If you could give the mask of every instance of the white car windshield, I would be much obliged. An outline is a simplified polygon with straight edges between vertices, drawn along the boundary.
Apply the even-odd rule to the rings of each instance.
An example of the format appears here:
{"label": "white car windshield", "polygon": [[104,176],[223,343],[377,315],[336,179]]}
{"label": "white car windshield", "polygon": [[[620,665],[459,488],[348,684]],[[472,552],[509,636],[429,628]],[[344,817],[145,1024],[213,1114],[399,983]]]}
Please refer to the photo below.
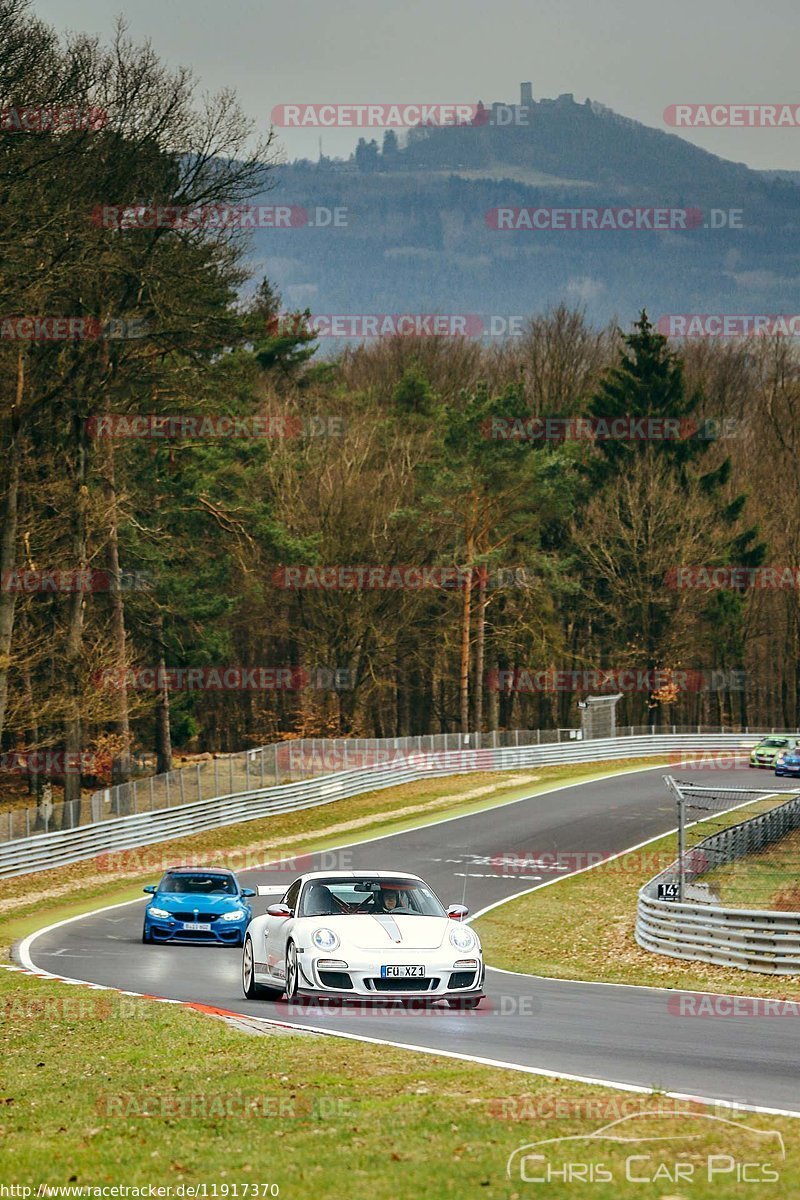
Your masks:
{"label": "white car windshield", "polygon": [[373,915],[397,913],[402,915],[447,916],[443,906],[427,886],[418,880],[391,879],[381,880],[366,876],[358,879],[321,878],[308,881],[303,889],[298,915],[302,917],[330,915]]}

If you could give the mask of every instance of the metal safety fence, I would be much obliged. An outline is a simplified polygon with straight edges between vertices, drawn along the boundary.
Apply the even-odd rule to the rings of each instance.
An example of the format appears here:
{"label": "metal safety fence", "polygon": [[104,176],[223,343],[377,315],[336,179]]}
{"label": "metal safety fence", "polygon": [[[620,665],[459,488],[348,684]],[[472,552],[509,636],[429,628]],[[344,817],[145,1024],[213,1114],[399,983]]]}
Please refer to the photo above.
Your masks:
{"label": "metal safety fence", "polygon": [[[459,750],[514,748],[561,744],[583,738],[579,728],[518,730],[460,734],[456,733],[377,739],[296,739],[275,743],[228,755],[207,756],[204,760],[164,773],[97,790],[90,795],[65,803],[44,799],[33,805],[12,807],[0,813],[0,844],[136,814],[154,812],[190,803],[309,779],[355,767],[385,763],[400,756]],[[630,726],[617,728],[616,736],[630,736],[726,733],[753,736],[769,731],[674,725],[666,727]]]}
{"label": "metal safety fence", "polygon": [[[742,733],[631,734],[607,739],[537,740],[536,733],[519,734],[519,745],[449,748],[416,750],[416,739],[391,739],[348,742],[347,755],[359,755],[356,765],[346,770],[320,770],[310,779],[262,787],[251,776],[249,789],[241,775],[233,775],[235,787],[221,795],[199,799],[185,794],[169,807],[110,816],[86,825],[19,838],[0,846],[0,876],[28,873],[89,858],[100,853],[143,846],[223,826],[331,802],[338,799],[426,778],[479,771],[499,771],[530,767],[698,752],[734,751],[743,745]],[[297,748],[297,741],[280,745]],[[501,733],[498,738],[516,737]]]}
{"label": "metal safety fence", "polygon": [[[702,879],[721,866],[760,852],[800,827],[800,794],[794,793],[784,803],[720,830],[698,842],[639,890],[635,932],[637,943],[651,952],[780,976],[800,974],[800,913],[723,906]],[[741,801],[770,794],[764,790],[740,789]],[[669,782],[673,788],[699,793],[704,789]],[[727,789],[726,795],[735,800],[734,790]]]}

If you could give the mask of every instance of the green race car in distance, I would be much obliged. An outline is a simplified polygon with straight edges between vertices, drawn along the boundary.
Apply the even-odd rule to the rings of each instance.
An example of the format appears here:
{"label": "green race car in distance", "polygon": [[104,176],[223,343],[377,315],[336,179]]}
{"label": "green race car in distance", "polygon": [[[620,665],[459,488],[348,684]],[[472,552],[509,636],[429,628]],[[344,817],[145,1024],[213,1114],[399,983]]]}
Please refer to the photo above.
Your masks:
{"label": "green race car in distance", "polygon": [[796,736],[782,735],[778,734],[765,737],[754,747],[751,753],[749,763],[749,767],[773,768],[776,758],[779,754],[800,744],[800,739]]}

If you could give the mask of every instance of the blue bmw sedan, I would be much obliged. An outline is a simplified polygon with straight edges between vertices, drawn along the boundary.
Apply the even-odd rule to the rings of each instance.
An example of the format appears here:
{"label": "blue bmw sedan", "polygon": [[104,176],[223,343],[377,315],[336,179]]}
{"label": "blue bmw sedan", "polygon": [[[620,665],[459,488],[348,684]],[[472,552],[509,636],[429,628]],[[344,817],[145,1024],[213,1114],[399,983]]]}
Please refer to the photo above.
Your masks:
{"label": "blue bmw sedan", "polygon": [[145,911],[142,939],[144,943],[167,942],[200,942],[239,946],[243,944],[245,931],[253,915],[248,899],[256,894],[253,889],[241,887],[235,874],[227,869],[174,868],[167,871],[158,885],[149,885],[142,890],[153,896]]}

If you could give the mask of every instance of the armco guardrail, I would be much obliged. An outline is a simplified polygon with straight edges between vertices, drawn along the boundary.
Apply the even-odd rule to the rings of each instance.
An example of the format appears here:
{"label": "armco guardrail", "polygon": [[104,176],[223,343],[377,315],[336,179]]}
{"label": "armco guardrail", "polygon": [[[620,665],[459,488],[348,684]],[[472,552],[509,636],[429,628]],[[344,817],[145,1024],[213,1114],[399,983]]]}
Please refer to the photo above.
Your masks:
{"label": "armco guardrail", "polygon": [[[677,882],[677,862],[646,883],[639,892],[635,934],[637,942],[645,949],[672,957],[701,961],[775,975],[800,975],[800,913],[736,909],[704,903],[658,899],[658,885]],[[800,826],[800,795],[758,816],[729,827],[696,844],[688,854],[690,864],[699,864],[699,868],[687,872],[687,880],[696,880],[719,863],[732,861],[759,850]]]}
{"label": "armco guardrail", "polygon": [[458,733],[419,735],[389,739],[345,738],[330,739],[308,738],[287,740],[232,754],[211,756],[181,768],[104,788],[74,801],[53,803],[44,797],[37,806],[12,808],[0,815],[0,843],[128,816],[295,782],[361,766],[377,765],[401,754],[437,753],[450,750],[482,749],[558,743],[582,736],[579,729],[555,729],[551,730],[512,730],[462,734]]}
{"label": "armco guardrail", "polygon": [[[287,740],[232,754],[211,756],[178,769],[105,788],[72,801],[55,803],[44,795],[36,806],[10,808],[0,815],[0,843],[64,830],[128,816],[309,779],[361,766],[376,766],[400,755],[475,749],[479,750],[556,744],[582,738],[582,730],[571,728],[539,730],[517,730],[419,735],[382,739],[354,738],[308,738]],[[710,727],[679,727],[674,725],[657,730],[648,726],[618,728],[616,736],[630,735],[725,733],[725,729]],[[750,731],[735,727],[728,732],[748,735]]]}
{"label": "armco guardrail", "polygon": [[743,746],[743,734],[702,734],[650,735],[566,742],[559,744],[449,751],[431,754],[409,754],[387,765],[337,772],[299,783],[253,789],[155,811],[126,816],[56,833],[43,833],[0,846],[0,876],[19,875],[86,859],[101,853],[136,848],[214,828],[332,802],[345,797],[426,778],[477,771],[508,770],[552,764],[588,762],[639,756],[667,756],[670,752],[730,750]]}

